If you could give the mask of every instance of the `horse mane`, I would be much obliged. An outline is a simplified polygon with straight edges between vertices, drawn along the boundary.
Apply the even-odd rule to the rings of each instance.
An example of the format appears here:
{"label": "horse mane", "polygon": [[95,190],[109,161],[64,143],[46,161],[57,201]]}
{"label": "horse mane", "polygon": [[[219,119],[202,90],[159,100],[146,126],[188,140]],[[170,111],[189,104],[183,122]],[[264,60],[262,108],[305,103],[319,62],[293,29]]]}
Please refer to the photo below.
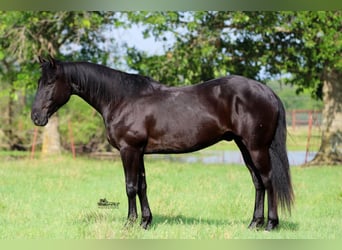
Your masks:
{"label": "horse mane", "polygon": [[135,97],[150,93],[154,89],[156,82],[151,78],[136,74],[131,74],[109,68],[105,66],[87,62],[58,62],[62,66],[62,70],[66,79],[70,83],[72,83],[75,89],[80,92],[87,91],[91,98],[96,98],[109,101],[115,101],[123,97]]}

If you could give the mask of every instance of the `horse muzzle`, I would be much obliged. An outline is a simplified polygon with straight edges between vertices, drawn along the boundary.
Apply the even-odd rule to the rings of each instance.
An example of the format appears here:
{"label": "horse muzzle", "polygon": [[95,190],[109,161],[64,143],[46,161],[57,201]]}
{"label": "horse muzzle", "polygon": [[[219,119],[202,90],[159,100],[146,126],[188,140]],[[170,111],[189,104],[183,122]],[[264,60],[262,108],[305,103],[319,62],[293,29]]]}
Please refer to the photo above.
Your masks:
{"label": "horse muzzle", "polygon": [[31,118],[33,122],[36,126],[45,126],[48,122],[48,115],[44,115],[37,112],[32,112],[31,114]]}

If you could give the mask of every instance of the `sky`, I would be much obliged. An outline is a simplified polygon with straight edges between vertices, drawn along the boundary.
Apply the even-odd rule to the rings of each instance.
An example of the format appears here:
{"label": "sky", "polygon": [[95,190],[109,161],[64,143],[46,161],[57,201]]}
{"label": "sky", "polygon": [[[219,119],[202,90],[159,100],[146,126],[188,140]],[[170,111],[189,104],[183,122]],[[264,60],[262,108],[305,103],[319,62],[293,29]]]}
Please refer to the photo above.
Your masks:
{"label": "sky", "polygon": [[[131,73],[138,73],[128,67],[126,63],[124,58],[125,52],[122,45],[126,43],[130,47],[136,47],[139,51],[143,51],[150,55],[162,55],[164,51],[165,42],[157,41],[154,37],[144,38],[143,35],[143,26],[133,25],[131,28],[123,28],[121,27],[109,29],[104,36],[109,40],[100,46],[104,46],[106,51],[114,51],[111,53],[115,53],[115,57],[121,56],[121,60],[118,64],[108,65],[107,66],[111,67]],[[81,45],[73,44],[61,49],[62,53],[67,54],[73,53],[69,49],[76,50],[76,51],[82,49]],[[172,44],[174,40],[170,35],[167,44]],[[110,43],[110,38],[114,38],[115,43],[113,47],[112,41]]]}
{"label": "sky", "polygon": [[112,34],[116,39],[118,41],[125,42],[131,47],[135,47],[140,50],[142,50],[146,52],[151,55],[157,54],[161,54],[164,52],[163,45],[161,42],[157,41],[152,37],[147,38],[145,39],[142,34],[143,28],[140,26],[135,25],[131,27],[133,28],[126,29],[122,28],[118,28],[114,30]]}
{"label": "sky", "polygon": [[[114,52],[116,55],[122,56],[122,59],[118,65],[107,65],[113,67],[117,69],[123,70],[130,73],[138,73],[128,67],[125,61],[124,56],[125,51],[120,51],[120,48],[122,48],[122,45],[126,43],[129,47],[133,47],[137,48],[137,50],[146,52],[149,55],[163,55],[165,42],[157,41],[154,37],[144,38],[142,33],[143,31],[143,26],[134,25],[130,28],[123,28],[121,27],[113,29],[108,32],[108,37],[114,37],[115,41],[118,46],[118,50]],[[173,41],[170,36],[169,43],[170,45]]]}

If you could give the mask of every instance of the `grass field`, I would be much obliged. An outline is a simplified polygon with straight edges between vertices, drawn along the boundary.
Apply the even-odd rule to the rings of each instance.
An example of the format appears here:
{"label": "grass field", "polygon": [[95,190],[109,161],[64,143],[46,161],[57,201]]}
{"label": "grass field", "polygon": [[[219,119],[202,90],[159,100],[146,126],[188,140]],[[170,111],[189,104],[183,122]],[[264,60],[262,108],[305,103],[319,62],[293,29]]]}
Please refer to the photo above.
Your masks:
{"label": "grass field", "polygon": [[[131,227],[124,227],[127,211],[127,202],[124,181],[123,170],[119,161],[103,161],[80,158],[74,160],[66,156],[56,158],[35,160],[22,159],[2,161],[0,168],[0,239],[101,239],[105,238],[126,239],[171,239],[205,239],[258,238],[275,239],[282,238],[319,239],[342,238],[342,166],[336,167],[291,168],[296,198],[291,216],[280,212],[280,228],[273,232],[255,231],[247,229],[252,213],[254,202],[254,190],[248,170],[240,165],[198,164],[184,164],[146,158],[146,165],[149,199],[154,219],[150,230],[142,230],[138,225]],[[100,198],[106,198],[110,201],[120,202],[119,207],[110,209],[98,208],[97,203]]]}

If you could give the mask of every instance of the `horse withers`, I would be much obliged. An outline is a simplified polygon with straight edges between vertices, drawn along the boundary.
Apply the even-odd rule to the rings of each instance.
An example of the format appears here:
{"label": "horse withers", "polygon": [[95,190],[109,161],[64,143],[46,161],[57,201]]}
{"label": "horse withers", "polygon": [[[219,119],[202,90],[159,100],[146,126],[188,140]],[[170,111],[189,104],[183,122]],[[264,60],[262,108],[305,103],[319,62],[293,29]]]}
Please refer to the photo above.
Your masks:
{"label": "horse withers", "polygon": [[228,76],[185,87],[168,87],[155,81],[149,77],[121,72],[101,65],[84,62],[63,62],[51,58],[47,59],[39,58],[42,71],[32,109],[31,118],[36,125],[43,126],[47,124],[49,117],[67,102],[71,95],[78,95],[97,110],[103,117],[109,143],[119,151],[123,163],[128,201],[128,221],[137,220],[136,194],[139,197],[142,215],[141,224],[143,228],[147,228],[153,219],[147,196],[146,176],[143,158],[144,154],[168,153],[181,153],[192,152],[212,145],[222,140],[234,141],[240,149],[246,165],[251,174],[255,189],[255,205],[250,228],[258,228],[264,226],[264,209],[265,191],[268,198],[268,209],[266,230],[272,230],[278,226],[278,201],[281,206],[290,210],[293,200],[293,194],[286,148],[286,131],[285,112],[282,102],[270,88],[256,81],[240,76]]}

